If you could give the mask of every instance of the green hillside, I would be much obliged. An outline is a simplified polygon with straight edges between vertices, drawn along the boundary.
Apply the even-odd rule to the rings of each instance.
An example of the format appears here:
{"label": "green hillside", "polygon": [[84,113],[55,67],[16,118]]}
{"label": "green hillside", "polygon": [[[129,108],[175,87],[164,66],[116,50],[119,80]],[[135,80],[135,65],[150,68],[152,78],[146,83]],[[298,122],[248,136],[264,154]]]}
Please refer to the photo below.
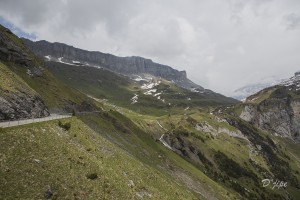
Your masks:
{"label": "green hillside", "polygon": [[[69,86],[74,88],[84,93],[99,99],[103,99],[122,107],[128,108],[137,112],[145,114],[159,115],[164,115],[170,113],[176,113],[181,112],[188,107],[190,108],[203,107],[208,108],[213,106],[226,105],[231,105],[237,102],[236,100],[211,92],[200,93],[191,91],[178,87],[173,83],[162,79],[152,80],[152,82],[157,84],[152,88],[146,89],[142,89],[143,85],[152,84],[144,81],[136,82],[124,76],[114,73],[103,68],[97,69],[99,68],[84,66],[72,66],[67,64],[50,61],[52,62],[47,62],[48,68],[56,77]],[[138,95],[138,101],[132,105],[132,98],[136,95]],[[153,95],[144,93],[152,89],[156,90]]]}
{"label": "green hillside", "polygon": [[[292,199],[297,200],[300,195],[300,147],[298,142],[292,138],[274,134],[266,129],[261,128],[254,123],[260,120],[248,121],[240,117],[247,105],[256,105],[264,119],[268,119],[265,110],[273,109],[272,116],[279,110],[288,110],[291,101],[296,103],[291,106],[297,112],[298,88],[294,87],[294,93],[279,88],[256,96],[252,103],[233,105],[236,101],[218,94],[207,91],[199,92],[192,92],[179,87],[169,81],[155,77],[149,81],[135,81],[107,70],[83,66],[73,66],[55,62],[45,62],[31,53],[18,38],[7,29],[0,25],[0,41],[5,48],[0,48],[0,116],[10,109],[15,110],[15,115],[20,115],[21,99],[33,103],[24,110],[29,112],[36,108],[35,97],[40,98],[40,104],[54,110],[76,110],[70,118],[37,123],[8,128],[0,128],[0,199],[171,199],[228,199],[262,199],[271,200]],[[280,187],[271,185],[265,187],[261,181],[267,179],[283,183]],[[283,101],[287,107],[279,107],[277,103]],[[283,118],[290,115],[279,115],[278,120]],[[291,116],[298,117],[297,113],[293,111]],[[295,117],[295,127],[298,125]],[[14,99],[13,104],[8,101]]]}
{"label": "green hillside", "polygon": [[2,178],[0,185],[0,193],[1,199],[42,199],[46,197],[54,199],[130,199],[134,198],[157,199],[198,199],[195,194],[182,187],[171,178],[158,170],[139,161],[126,152],[116,146],[102,137],[76,118],[68,120],[63,120],[62,123],[70,122],[72,127],[68,131],[61,128],[56,121],[2,130],[0,146],[1,151],[1,165],[0,174]]}

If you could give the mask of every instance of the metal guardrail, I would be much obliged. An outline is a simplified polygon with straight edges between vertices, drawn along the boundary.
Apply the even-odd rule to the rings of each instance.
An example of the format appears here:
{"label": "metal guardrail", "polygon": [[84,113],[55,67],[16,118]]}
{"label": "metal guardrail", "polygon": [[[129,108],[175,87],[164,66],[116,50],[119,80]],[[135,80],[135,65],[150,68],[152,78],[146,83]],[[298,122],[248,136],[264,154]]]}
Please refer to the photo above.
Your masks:
{"label": "metal guardrail", "polygon": [[82,112],[75,112],[75,116],[78,115],[92,114],[95,113],[101,113],[104,111],[86,111]]}
{"label": "metal guardrail", "polygon": [[[59,119],[67,118],[72,116],[73,114],[74,113],[54,113],[50,115],[51,116],[41,118],[23,119],[11,121],[0,121],[0,128],[4,128],[16,126],[28,124],[35,123],[39,122],[48,121]],[[82,115],[96,113],[100,113],[103,111],[88,111],[84,112],[75,112],[74,114],[77,115]]]}
{"label": "metal guardrail", "polygon": [[4,128],[16,126],[28,124],[35,123],[39,122],[48,121],[59,119],[67,118],[72,116],[72,113],[65,113],[61,114],[53,114],[47,117],[40,118],[24,119],[17,120],[11,121],[6,121],[0,122],[0,128]]}

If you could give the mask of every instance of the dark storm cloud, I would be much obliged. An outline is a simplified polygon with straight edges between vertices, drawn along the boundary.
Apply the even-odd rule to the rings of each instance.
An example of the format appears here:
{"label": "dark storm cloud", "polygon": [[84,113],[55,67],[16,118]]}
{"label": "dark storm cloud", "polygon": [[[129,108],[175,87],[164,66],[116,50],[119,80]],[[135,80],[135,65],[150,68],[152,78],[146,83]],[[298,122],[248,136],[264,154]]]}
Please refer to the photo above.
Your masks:
{"label": "dark storm cloud", "polygon": [[196,82],[206,87],[228,95],[237,88],[246,84],[254,82],[266,76],[288,76],[299,70],[300,56],[299,20],[300,0],[184,0],[85,0],[29,0],[25,1],[19,0],[0,0],[0,15],[28,33],[35,33],[39,39],[62,42],[86,49],[108,52],[123,56],[137,55],[146,57],[161,63],[170,65],[180,70],[186,69],[190,78]]}

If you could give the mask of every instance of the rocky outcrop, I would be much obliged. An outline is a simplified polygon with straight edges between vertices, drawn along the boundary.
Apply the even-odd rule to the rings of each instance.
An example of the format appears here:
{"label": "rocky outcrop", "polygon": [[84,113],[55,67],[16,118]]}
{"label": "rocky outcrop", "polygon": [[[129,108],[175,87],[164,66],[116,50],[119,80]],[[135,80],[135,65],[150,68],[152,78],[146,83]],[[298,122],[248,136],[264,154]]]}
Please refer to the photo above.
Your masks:
{"label": "rocky outcrop", "polygon": [[260,128],[268,131],[276,135],[290,138],[300,140],[300,101],[298,98],[294,98],[286,91],[291,91],[287,88],[284,87],[277,90],[268,98],[262,101],[257,104],[245,104],[243,110],[239,116],[246,121],[250,122]]}
{"label": "rocky outcrop", "polygon": [[[22,50],[19,46],[15,45],[14,42],[9,39],[2,31],[0,34],[0,59],[3,60],[11,61],[20,64],[24,64],[22,65],[28,66],[31,60],[32,60],[28,55],[28,54],[23,51]],[[13,34],[9,31],[11,30],[6,29],[6,32],[9,34]]]}
{"label": "rocky outcrop", "polygon": [[12,93],[5,95],[1,92],[0,99],[0,121],[3,121],[20,119],[37,118],[42,117],[49,116],[49,112],[43,101],[40,97],[37,96],[24,93]]}
{"label": "rocky outcrop", "polygon": [[129,57],[119,57],[109,54],[99,52],[82,50],[65,44],[59,43],[52,43],[45,41],[41,41],[33,42],[27,39],[23,39],[24,43],[37,55],[44,57],[45,56],[51,55],[51,57],[59,58],[63,57],[67,61],[78,61],[82,63],[86,63],[90,65],[94,65],[101,66],[116,72],[129,75],[142,73],[154,75],[155,76],[164,78],[171,81],[179,82],[183,82],[188,81],[187,76],[185,71],[179,71],[172,68],[168,66],[156,63],[151,60],[140,57],[135,56]]}

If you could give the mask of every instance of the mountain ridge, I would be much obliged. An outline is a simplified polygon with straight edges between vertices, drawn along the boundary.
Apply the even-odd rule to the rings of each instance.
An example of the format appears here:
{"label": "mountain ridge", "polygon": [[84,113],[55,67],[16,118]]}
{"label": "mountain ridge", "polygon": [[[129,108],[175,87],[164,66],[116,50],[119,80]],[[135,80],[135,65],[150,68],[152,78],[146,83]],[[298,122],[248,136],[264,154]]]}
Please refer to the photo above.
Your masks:
{"label": "mountain ridge", "polygon": [[45,40],[38,41],[34,42],[25,38],[21,38],[28,47],[31,50],[37,55],[42,57],[49,56],[53,57],[56,59],[61,58],[70,63],[74,62],[83,63],[88,65],[104,67],[118,73],[121,73],[125,75],[140,74],[149,74],[166,79],[166,80],[173,81],[178,85],[187,89],[192,89],[205,90],[202,86],[197,85],[187,78],[187,74],[186,71],[180,71],[173,68],[167,65],[156,63],[149,59],[137,56],[119,57],[112,54],[107,53],[103,53],[99,51],[89,51],[78,48],[62,43],[56,42],[52,43]]}

